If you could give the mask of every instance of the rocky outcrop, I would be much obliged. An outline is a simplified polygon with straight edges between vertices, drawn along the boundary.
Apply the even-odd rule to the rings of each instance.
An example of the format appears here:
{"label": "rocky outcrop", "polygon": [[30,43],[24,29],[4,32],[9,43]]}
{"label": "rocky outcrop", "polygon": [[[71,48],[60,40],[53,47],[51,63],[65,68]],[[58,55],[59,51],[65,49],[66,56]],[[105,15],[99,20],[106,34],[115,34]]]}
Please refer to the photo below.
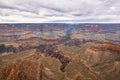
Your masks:
{"label": "rocky outcrop", "polygon": [[0,53],[6,53],[4,52],[8,53],[11,52],[16,53],[27,50],[28,50],[32,47],[25,46],[21,46],[21,45],[17,47],[12,46],[14,45],[9,45],[7,46],[3,44],[1,44],[0,47]]}
{"label": "rocky outcrop", "polygon": [[12,63],[11,65],[7,66],[9,65],[4,66],[6,67],[0,68],[0,80],[44,80],[42,79],[46,78],[44,70],[45,70],[43,65],[37,62],[26,60],[20,60],[16,61],[15,63]]}
{"label": "rocky outcrop", "polygon": [[62,55],[60,51],[56,52],[55,51],[55,47],[54,47],[51,45],[41,45],[39,46],[38,46],[36,51],[38,52],[42,52],[44,55],[53,57],[57,59],[59,59],[59,61],[60,61],[62,65],[61,65],[60,69],[63,73],[65,70],[65,68],[70,61],[70,59],[69,58],[64,56],[65,55]]}
{"label": "rocky outcrop", "polygon": [[107,46],[103,46],[102,49],[107,50],[114,51],[120,53],[120,46],[110,45],[105,45]]}

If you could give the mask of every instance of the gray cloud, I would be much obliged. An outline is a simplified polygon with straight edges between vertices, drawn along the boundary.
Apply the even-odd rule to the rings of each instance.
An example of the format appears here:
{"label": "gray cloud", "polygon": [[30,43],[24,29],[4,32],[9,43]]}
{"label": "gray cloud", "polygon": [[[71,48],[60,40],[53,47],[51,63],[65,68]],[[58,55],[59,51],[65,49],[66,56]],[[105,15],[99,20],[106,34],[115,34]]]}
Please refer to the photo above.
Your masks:
{"label": "gray cloud", "polygon": [[0,21],[3,22],[23,22],[48,22],[46,21],[54,22],[58,21],[59,22],[65,22],[69,21],[78,22],[120,22],[120,11],[119,7],[120,5],[120,1],[118,0],[1,0],[0,3]]}

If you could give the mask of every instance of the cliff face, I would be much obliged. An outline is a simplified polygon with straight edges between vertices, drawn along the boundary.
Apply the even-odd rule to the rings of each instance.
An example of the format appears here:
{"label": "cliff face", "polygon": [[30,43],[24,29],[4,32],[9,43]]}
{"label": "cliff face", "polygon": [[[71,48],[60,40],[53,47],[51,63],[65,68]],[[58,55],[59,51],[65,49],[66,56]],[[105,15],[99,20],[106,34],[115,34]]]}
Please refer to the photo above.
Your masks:
{"label": "cliff face", "polygon": [[0,53],[9,52],[15,52],[16,49],[11,45],[10,46],[6,46],[3,44],[1,45],[0,46]]}
{"label": "cliff face", "polygon": [[[112,79],[119,80],[120,78],[119,76],[120,72],[120,68],[119,70],[120,64],[120,62],[119,49],[113,49],[116,47],[118,48],[120,46],[119,45],[103,42],[102,43],[98,42],[86,42],[88,43],[80,44],[80,48],[79,46],[70,46],[65,44],[59,45],[45,45],[31,46],[24,48],[25,46],[14,48],[16,47],[11,47],[3,45],[1,45],[1,53],[10,49],[10,51],[8,51],[8,53],[12,51],[14,54],[11,54],[0,57],[0,62],[4,64],[7,66],[0,64],[0,76],[1,80],[17,80],[21,79],[34,80],[49,80],[47,79],[54,80],[98,80],[107,80],[105,79],[114,80]],[[115,47],[114,48],[104,48],[104,46],[109,46],[111,47],[111,45]],[[18,52],[16,52],[16,49],[18,49]],[[17,59],[21,59],[22,60],[17,60]],[[6,64],[9,63],[11,64]],[[15,49],[15,53],[14,52]]]}
{"label": "cliff face", "polygon": [[65,67],[66,67],[70,60],[69,58],[64,56],[63,54],[62,56],[62,52],[58,51],[59,52],[55,52],[55,47],[54,47],[51,45],[41,45],[37,47],[37,53],[41,52],[42,53],[47,56],[53,57],[57,59],[61,62],[61,66],[60,69],[63,73],[65,71]]}
{"label": "cliff face", "polygon": [[43,65],[38,62],[30,61],[26,60],[22,61],[24,60],[19,60],[9,66],[4,67],[1,69],[0,70],[1,71],[0,76],[0,80],[43,80],[44,73],[44,69]]}
{"label": "cliff face", "polygon": [[13,45],[9,45],[7,46],[3,44],[1,44],[0,47],[0,53],[5,53],[5,52],[7,53],[11,52],[16,53],[27,50],[31,47],[29,47],[26,46],[26,47],[21,46],[15,47]]}

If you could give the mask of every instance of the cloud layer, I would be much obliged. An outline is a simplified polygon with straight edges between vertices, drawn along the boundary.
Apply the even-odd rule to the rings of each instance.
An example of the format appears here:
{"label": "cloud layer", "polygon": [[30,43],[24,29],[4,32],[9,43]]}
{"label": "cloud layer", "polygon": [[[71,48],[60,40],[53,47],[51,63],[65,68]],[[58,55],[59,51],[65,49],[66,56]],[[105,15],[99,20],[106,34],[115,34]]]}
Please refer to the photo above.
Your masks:
{"label": "cloud layer", "polygon": [[120,4],[120,0],[0,0],[0,22],[3,23],[9,22],[26,23],[31,23],[50,22],[120,22],[120,7],[119,9]]}

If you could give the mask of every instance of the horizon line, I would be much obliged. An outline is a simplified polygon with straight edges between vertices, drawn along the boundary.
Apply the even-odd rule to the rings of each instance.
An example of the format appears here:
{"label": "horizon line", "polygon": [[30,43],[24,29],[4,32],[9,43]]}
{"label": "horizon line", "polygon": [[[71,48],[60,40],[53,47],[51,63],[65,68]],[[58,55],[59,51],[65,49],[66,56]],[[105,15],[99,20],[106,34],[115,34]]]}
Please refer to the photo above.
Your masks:
{"label": "horizon line", "polygon": [[120,22],[1,22],[0,24],[40,24],[45,23],[43,24],[47,23],[45,24],[49,23],[53,24],[51,23],[55,23],[58,24],[56,23],[61,24],[92,24],[90,23],[95,24],[120,24]]}

